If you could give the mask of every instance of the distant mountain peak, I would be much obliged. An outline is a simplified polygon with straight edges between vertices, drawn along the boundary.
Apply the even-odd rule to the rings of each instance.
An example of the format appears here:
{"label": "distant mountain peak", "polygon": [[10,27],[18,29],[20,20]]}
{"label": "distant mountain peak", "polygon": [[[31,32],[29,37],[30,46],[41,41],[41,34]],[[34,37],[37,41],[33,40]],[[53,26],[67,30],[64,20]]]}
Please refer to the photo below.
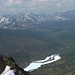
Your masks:
{"label": "distant mountain peak", "polygon": [[0,29],[9,29],[13,30],[18,29],[36,29],[40,27],[42,25],[39,23],[46,22],[47,24],[47,21],[51,22],[58,21],[56,22],[64,21],[62,22],[66,21],[70,21],[70,20],[74,22],[75,18],[75,10],[73,10],[69,11],[60,13],[56,13],[52,15],[47,15],[43,13],[39,14],[32,13],[29,15],[25,15],[24,13],[14,14],[7,15],[7,17],[5,14],[5,17],[3,16],[4,17],[0,16]]}

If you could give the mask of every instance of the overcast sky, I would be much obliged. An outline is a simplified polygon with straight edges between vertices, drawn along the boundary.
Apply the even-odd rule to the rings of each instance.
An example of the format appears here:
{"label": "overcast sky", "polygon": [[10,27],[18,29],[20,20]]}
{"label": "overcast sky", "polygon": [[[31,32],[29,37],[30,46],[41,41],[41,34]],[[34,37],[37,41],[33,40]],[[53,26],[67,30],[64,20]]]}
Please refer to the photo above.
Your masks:
{"label": "overcast sky", "polygon": [[14,13],[18,13],[22,12],[26,14],[28,14],[32,12],[35,13],[42,13],[42,12],[47,14],[51,14],[57,12],[62,12],[70,10],[74,10],[75,8],[75,0],[0,0],[0,15],[8,14],[12,13],[10,14]]}

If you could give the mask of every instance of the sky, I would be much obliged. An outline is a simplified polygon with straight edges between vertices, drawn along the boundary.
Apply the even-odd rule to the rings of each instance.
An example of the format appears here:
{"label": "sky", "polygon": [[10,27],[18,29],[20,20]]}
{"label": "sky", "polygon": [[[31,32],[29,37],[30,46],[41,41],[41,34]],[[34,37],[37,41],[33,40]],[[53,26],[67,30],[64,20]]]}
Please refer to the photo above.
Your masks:
{"label": "sky", "polygon": [[52,14],[56,12],[62,12],[66,11],[73,10],[75,9],[75,0],[0,0],[0,15],[3,15],[17,13],[21,13],[30,14],[31,12],[34,13],[38,14],[43,13],[48,14]]}

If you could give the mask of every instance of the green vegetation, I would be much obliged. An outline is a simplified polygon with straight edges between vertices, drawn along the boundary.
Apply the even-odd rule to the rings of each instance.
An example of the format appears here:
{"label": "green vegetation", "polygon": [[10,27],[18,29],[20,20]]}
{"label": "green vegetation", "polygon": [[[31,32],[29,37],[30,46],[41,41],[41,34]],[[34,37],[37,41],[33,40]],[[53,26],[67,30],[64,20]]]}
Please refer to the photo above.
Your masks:
{"label": "green vegetation", "polygon": [[45,65],[40,68],[39,69],[32,72],[31,71],[31,75],[71,75],[75,74],[75,25],[67,25],[61,26],[57,25],[55,26],[51,26],[47,24],[47,26],[45,29],[46,24],[45,26],[40,28],[36,30],[13,30],[15,31],[11,30],[0,30],[0,54],[2,54],[8,56],[12,56],[21,67],[23,67],[25,65],[25,61],[27,63],[29,63],[33,61],[43,59],[48,56],[52,54],[61,54],[59,55],[63,58],[62,59],[56,62],[51,64]]}
{"label": "green vegetation", "polygon": [[5,30],[1,30],[0,33],[1,34],[0,39],[0,53],[4,55],[11,56],[22,66],[26,65],[25,64],[25,62],[29,63],[35,60],[38,60],[39,58],[42,59],[51,54],[53,54],[50,52],[54,51],[53,52],[56,50],[59,50],[57,49],[62,47],[62,46],[61,44],[56,42],[51,38],[46,35],[46,33],[38,31],[28,30],[20,30],[22,31],[18,30],[17,31],[15,30],[16,31]]}

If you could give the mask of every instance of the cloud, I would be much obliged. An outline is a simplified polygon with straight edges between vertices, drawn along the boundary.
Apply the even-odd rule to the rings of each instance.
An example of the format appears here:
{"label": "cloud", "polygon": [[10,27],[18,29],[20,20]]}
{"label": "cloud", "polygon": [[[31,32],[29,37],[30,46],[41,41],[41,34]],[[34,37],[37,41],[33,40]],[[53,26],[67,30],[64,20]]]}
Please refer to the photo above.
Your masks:
{"label": "cloud", "polygon": [[6,6],[12,6],[14,2],[13,0],[7,0],[5,3]]}
{"label": "cloud", "polygon": [[59,4],[58,2],[57,7],[60,8],[61,8],[62,4]]}
{"label": "cloud", "polygon": [[10,6],[9,11],[11,11],[11,12],[16,10],[16,8],[12,7],[11,8]]}
{"label": "cloud", "polygon": [[[18,11],[18,12],[24,11],[27,12],[35,12],[33,11],[38,12],[36,11],[41,12],[56,12],[54,11],[58,12],[56,11],[61,11],[73,9],[75,8],[75,0],[0,0],[0,11],[4,11],[1,9],[6,9],[7,12],[9,10],[12,8],[12,11],[16,12]],[[7,9],[8,9],[8,10],[7,10]],[[17,10],[17,11],[16,11],[16,10]]]}
{"label": "cloud", "polygon": [[22,4],[22,0],[1,0],[2,4],[6,6],[13,6]]}

